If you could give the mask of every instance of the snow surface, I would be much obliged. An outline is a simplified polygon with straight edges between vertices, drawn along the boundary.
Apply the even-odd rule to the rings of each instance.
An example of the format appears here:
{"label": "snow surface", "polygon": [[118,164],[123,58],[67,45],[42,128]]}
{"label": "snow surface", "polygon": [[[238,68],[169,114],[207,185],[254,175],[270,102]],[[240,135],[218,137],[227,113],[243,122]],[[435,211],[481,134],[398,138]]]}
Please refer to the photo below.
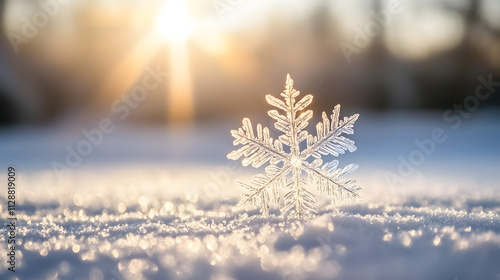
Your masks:
{"label": "snow surface", "polygon": [[[323,199],[318,206],[320,213],[310,222],[284,218],[273,208],[270,217],[262,217],[257,209],[236,207],[242,191],[232,182],[235,178],[247,180],[256,172],[253,168],[234,169],[234,162],[223,158],[232,148],[229,130],[238,126],[239,122],[183,131],[166,131],[155,128],[123,128],[109,135],[82,164],[62,180],[57,178],[49,165],[55,160],[64,161],[64,145],[73,145],[81,139],[78,131],[64,138],[60,129],[15,128],[0,132],[0,164],[5,167],[13,162],[18,168],[18,244],[16,273],[7,271],[6,226],[0,232],[0,279],[287,279],[500,279],[500,192],[498,169],[500,165],[500,126],[491,115],[477,114],[455,132],[440,121],[440,116],[431,115],[426,119],[383,117],[360,118],[355,135],[358,152],[338,158],[343,166],[356,161],[361,169],[351,175],[363,189],[364,201],[333,206]],[[427,138],[434,127],[444,127],[449,137],[414,173],[398,185],[390,186],[383,175],[386,170],[397,174],[398,155],[407,156],[416,147],[412,140]],[[0,196],[0,216],[6,222],[6,194]],[[6,172],[0,172],[0,180],[6,181]]]}

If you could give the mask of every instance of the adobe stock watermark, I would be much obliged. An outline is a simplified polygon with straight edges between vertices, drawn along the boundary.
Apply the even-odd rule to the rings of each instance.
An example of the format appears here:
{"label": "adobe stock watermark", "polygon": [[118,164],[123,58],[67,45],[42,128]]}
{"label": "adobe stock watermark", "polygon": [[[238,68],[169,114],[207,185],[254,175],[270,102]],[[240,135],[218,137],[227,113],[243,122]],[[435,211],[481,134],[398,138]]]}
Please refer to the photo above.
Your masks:
{"label": "adobe stock watermark", "polygon": [[14,31],[9,32],[7,36],[11,45],[17,55],[19,51],[20,44],[27,44],[31,38],[32,39],[37,36],[40,30],[48,25],[50,19],[58,15],[61,10],[61,7],[69,3],[69,0],[38,0],[39,9],[32,15],[31,19],[25,16],[21,17],[22,25],[20,33],[12,32]]}
{"label": "adobe stock watermark", "polygon": [[210,172],[209,176],[211,180],[204,185],[202,190],[204,197],[209,199],[213,199],[220,196],[221,190],[225,189],[229,187],[233,184],[235,178],[241,173],[243,169],[239,163],[234,161],[228,161],[224,169],[218,172]]}
{"label": "adobe stock watermark", "polygon": [[213,3],[214,8],[220,20],[224,20],[225,19],[227,14],[233,13],[238,7],[242,5],[242,3],[246,0],[215,0]]}
{"label": "adobe stock watermark", "polygon": [[364,24],[363,28],[355,27],[352,43],[353,44],[342,41],[339,46],[347,62],[349,63],[352,61],[351,57],[353,54],[357,54],[361,53],[362,49],[366,48],[370,44],[371,39],[379,35],[382,31],[384,27],[388,26],[391,22],[393,16],[399,14],[404,10],[404,6],[402,4],[400,0],[389,0],[387,4],[387,8],[382,10],[378,12],[372,11],[370,14],[373,19],[369,21]]}
{"label": "adobe stock watermark", "polygon": [[[59,180],[63,179],[65,175],[72,172],[74,168],[80,166],[84,158],[89,156],[93,152],[94,148],[99,146],[104,141],[105,135],[113,132],[115,128],[114,118],[106,117],[99,121],[98,127],[90,130],[82,130],[83,139],[79,141],[73,146],[66,145],[66,152],[65,161],[61,162],[57,161],[52,162],[52,167]],[[114,100],[111,105],[111,111],[119,120],[123,121],[130,115],[131,109],[137,108],[140,102],[146,99],[148,92],[156,89],[168,75],[166,72],[161,72],[157,64],[155,70],[147,66],[146,72],[140,84],[135,86],[126,94]]]}
{"label": "adobe stock watermark", "polygon": [[[418,167],[424,164],[427,158],[434,154],[438,145],[444,143],[448,138],[446,131],[442,127],[437,127],[432,130],[429,137],[422,140],[416,138],[414,141],[416,148],[405,157],[401,155],[398,156],[399,166],[398,164],[397,174],[387,171],[384,172],[384,176],[387,183],[392,187],[404,182],[404,180],[413,175]],[[478,110],[481,101],[488,99],[496,90],[495,88],[500,86],[500,82],[494,82],[492,79],[493,74],[489,74],[488,79],[481,76],[477,78],[479,82],[475,89],[474,93],[464,98],[462,104],[454,104],[452,109],[449,109],[444,112],[442,118],[444,123],[449,124],[451,130],[458,130],[462,125],[464,119],[468,119],[473,113]]]}

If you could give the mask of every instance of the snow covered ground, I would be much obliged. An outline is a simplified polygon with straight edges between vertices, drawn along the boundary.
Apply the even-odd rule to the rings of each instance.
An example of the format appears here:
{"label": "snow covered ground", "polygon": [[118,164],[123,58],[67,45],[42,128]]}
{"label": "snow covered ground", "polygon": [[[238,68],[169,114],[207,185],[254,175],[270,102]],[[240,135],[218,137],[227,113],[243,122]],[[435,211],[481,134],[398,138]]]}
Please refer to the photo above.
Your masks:
{"label": "snow covered ground", "polygon": [[[361,168],[351,175],[363,189],[364,201],[333,206],[321,199],[317,217],[307,222],[280,217],[276,208],[269,217],[262,217],[256,209],[237,207],[241,192],[232,182],[236,178],[247,179],[258,171],[250,167],[238,169],[239,163],[225,160],[225,155],[233,149],[229,130],[239,127],[239,121],[184,130],[122,127],[111,133],[70,173],[60,180],[52,170],[52,162],[65,162],[66,145],[73,146],[84,138],[80,132],[57,128],[13,128],[0,131],[0,165],[6,168],[0,172],[1,182],[7,182],[7,165],[13,164],[18,168],[17,205],[18,243],[16,273],[7,270],[7,226],[0,229],[0,279],[291,279],[500,279],[500,146],[499,114],[477,112],[454,131],[438,114],[390,115],[362,115],[355,127],[356,152],[339,158],[342,167],[355,161]],[[411,153],[418,149],[414,141],[429,138],[434,128],[442,128],[448,137],[407,174],[397,172],[402,158],[409,159]],[[0,204],[0,217],[7,221],[7,187],[4,183]],[[396,183],[386,180],[388,172],[402,178]]]}

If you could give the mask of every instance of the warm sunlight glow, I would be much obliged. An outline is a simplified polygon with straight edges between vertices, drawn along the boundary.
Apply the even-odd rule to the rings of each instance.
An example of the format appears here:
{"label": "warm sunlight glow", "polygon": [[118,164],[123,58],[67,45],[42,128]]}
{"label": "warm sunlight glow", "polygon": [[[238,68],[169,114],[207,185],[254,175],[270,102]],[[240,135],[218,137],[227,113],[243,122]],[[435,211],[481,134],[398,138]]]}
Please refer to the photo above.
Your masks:
{"label": "warm sunlight glow", "polygon": [[191,75],[189,67],[189,61],[187,44],[186,40],[191,34],[193,30],[193,21],[189,14],[184,0],[166,0],[165,5],[158,17],[156,23],[156,32],[169,42],[165,45],[168,49],[170,67],[169,68],[169,74],[167,105],[168,119],[169,123],[174,124],[182,123],[183,124],[190,123],[194,115],[193,97]]}
{"label": "warm sunlight glow", "polygon": [[156,27],[159,33],[166,38],[172,41],[183,41],[187,39],[190,35],[192,31],[192,23],[184,1],[182,0],[168,0],[165,6],[159,15],[156,23]]}
{"label": "warm sunlight glow", "polygon": [[189,65],[188,51],[184,43],[169,44],[170,62],[169,93],[167,100],[168,119],[171,124],[181,123],[182,124],[187,124],[191,122],[194,115],[193,97],[193,93],[191,75]]}

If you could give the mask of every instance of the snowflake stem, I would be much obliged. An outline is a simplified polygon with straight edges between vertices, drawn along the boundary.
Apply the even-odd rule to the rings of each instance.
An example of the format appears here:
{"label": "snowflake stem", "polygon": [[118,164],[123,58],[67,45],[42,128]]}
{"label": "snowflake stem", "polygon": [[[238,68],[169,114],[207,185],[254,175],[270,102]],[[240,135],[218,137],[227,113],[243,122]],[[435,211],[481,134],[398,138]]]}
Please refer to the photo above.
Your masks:
{"label": "snowflake stem", "polygon": [[301,219],[304,213],[302,205],[302,196],[301,175],[301,171],[300,167],[294,167],[293,170],[293,175],[295,194],[296,204],[295,208],[297,216]]}

